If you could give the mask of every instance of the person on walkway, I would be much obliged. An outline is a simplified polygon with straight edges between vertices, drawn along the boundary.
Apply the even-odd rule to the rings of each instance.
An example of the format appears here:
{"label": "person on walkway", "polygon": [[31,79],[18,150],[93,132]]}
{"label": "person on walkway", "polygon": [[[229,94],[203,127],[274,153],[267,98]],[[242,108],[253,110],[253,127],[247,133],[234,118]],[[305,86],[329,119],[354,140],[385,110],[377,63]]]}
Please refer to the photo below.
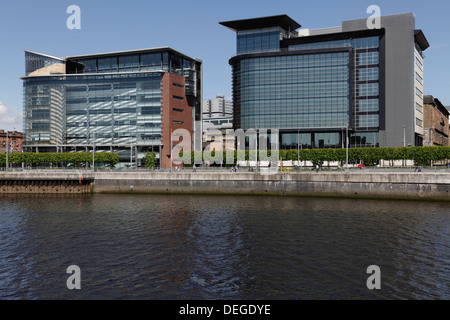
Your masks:
{"label": "person on walkway", "polygon": [[197,165],[193,164],[193,172],[196,172],[196,166]]}

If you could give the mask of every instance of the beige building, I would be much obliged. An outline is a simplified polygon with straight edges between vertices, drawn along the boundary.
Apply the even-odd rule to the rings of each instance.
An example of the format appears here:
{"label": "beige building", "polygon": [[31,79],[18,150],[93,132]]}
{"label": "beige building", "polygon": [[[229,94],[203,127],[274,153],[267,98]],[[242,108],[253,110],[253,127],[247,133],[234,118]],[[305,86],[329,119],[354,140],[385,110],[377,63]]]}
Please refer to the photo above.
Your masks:
{"label": "beige building", "polygon": [[[419,47],[416,43],[415,47],[414,52],[415,65],[414,63],[414,88],[415,92],[414,99],[414,103],[415,111],[414,109],[415,121],[414,131],[416,137],[425,137],[424,128],[424,124],[423,103],[424,99],[423,95],[424,89],[424,62],[423,55]],[[415,31],[416,36],[418,31]]]}

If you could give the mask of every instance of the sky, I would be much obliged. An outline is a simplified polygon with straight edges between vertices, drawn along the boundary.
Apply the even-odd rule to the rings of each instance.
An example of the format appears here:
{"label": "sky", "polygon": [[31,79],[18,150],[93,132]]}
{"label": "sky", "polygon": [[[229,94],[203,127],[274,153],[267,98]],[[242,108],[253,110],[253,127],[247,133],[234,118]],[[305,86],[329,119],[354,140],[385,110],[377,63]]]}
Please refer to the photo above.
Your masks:
{"label": "sky", "polygon": [[[425,53],[424,95],[432,95],[446,105],[450,105],[450,18],[450,0],[369,0],[280,1],[230,0],[223,1],[211,0],[171,0],[167,1],[143,0],[112,1],[108,0],[0,0],[0,129],[22,131],[23,88],[21,79],[24,75],[24,50],[30,50],[58,57],[168,46],[189,56],[203,61],[203,99],[210,99],[220,94],[232,99],[231,68],[227,61],[236,53],[235,33],[226,27],[219,25],[220,21],[234,20],[286,14],[306,28],[310,29],[341,26],[343,20],[368,18],[367,8],[372,5],[379,6],[383,15],[413,12],[416,16],[416,29],[422,29],[431,46]],[[71,14],[66,13],[69,5],[78,5],[81,11],[81,29],[69,30],[66,23]]]}

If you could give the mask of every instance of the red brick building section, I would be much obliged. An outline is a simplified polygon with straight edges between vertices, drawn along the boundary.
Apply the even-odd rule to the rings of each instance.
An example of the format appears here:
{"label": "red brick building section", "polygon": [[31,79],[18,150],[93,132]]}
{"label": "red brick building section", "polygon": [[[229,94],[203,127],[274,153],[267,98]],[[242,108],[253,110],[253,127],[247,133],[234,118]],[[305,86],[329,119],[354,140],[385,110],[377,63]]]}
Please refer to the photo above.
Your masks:
{"label": "red brick building section", "polygon": [[7,136],[9,140],[9,145],[10,147],[9,152],[12,153],[22,152],[23,136],[24,135],[20,132],[14,131],[9,131],[7,132],[3,130],[0,130],[0,153],[6,153],[7,140]]}
{"label": "red brick building section", "polygon": [[[193,132],[193,108],[188,105],[185,92],[185,79],[184,77],[169,73],[164,73],[162,80],[162,142],[163,146],[161,152],[161,166],[165,168],[170,168],[172,163],[171,160],[171,133],[177,129],[184,129],[190,132],[190,143],[192,146]],[[180,137],[179,141],[173,143],[175,146],[183,140]]]}
{"label": "red brick building section", "polygon": [[450,144],[449,137],[450,133],[449,128],[449,112],[445,106],[437,99],[429,95],[424,97],[424,146],[449,146]]}

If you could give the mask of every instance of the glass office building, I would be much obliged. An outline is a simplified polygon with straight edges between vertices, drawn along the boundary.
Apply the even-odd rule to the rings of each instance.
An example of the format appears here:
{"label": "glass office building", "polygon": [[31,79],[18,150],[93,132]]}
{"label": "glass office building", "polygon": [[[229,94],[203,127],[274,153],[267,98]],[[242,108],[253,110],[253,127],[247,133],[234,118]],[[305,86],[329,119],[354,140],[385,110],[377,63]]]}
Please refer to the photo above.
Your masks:
{"label": "glass office building", "polygon": [[[345,27],[296,32],[301,26],[286,15],[223,22],[219,23],[237,32],[237,54],[230,59],[233,75],[234,129],[279,129],[281,148],[297,148],[299,144],[304,148],[343,148],[348,134],[351,147],[374,147],[390,145],[386,141],[386,118],[387,90],[392,89],[386,87],[386,56],[397,48],[386,48],[386,39],[390,34],[390,19],[383,19],[385,28],[368,30],[367,26],[358,30],[345,31]],[[407,71],[407,76],[401,81],[409,81],[414,69],[412,65]],[[426,39],[416,43],[425,50],[427,46]],[[405,100],[411,99],[411,92],[404,92]],[[409,50],[414,52],[414,43]],[[393,103],[389,108],[398,108]],[[411,29],[413,39],[415,30]],[[411,102],[409,111],[413,111]]]}
{"label": "glass office building", "polygon": [[[179,128],[188,130],[194,138],[192,142],[195,147],[197,134],[201,148],[201,128],[195,128],[195,123],[201,123],[201,61],[190,58],[170,48],[152,49],[71,57],[50,61],[42,54],[42,59],[46,63],[36,63],[40,56],[36,53],[26,51],[26,77],[24,77],[24,111],[25,149],[42,152],[49,151],[90,151],[95,145],[96,151],[113,151],[118,153],[122,162],[143,165],[146,152],[155,151],[160,159],[161,165],[166,167],[170,165],[171,132]],[[62,63],[63,68],[54,67]]]}

